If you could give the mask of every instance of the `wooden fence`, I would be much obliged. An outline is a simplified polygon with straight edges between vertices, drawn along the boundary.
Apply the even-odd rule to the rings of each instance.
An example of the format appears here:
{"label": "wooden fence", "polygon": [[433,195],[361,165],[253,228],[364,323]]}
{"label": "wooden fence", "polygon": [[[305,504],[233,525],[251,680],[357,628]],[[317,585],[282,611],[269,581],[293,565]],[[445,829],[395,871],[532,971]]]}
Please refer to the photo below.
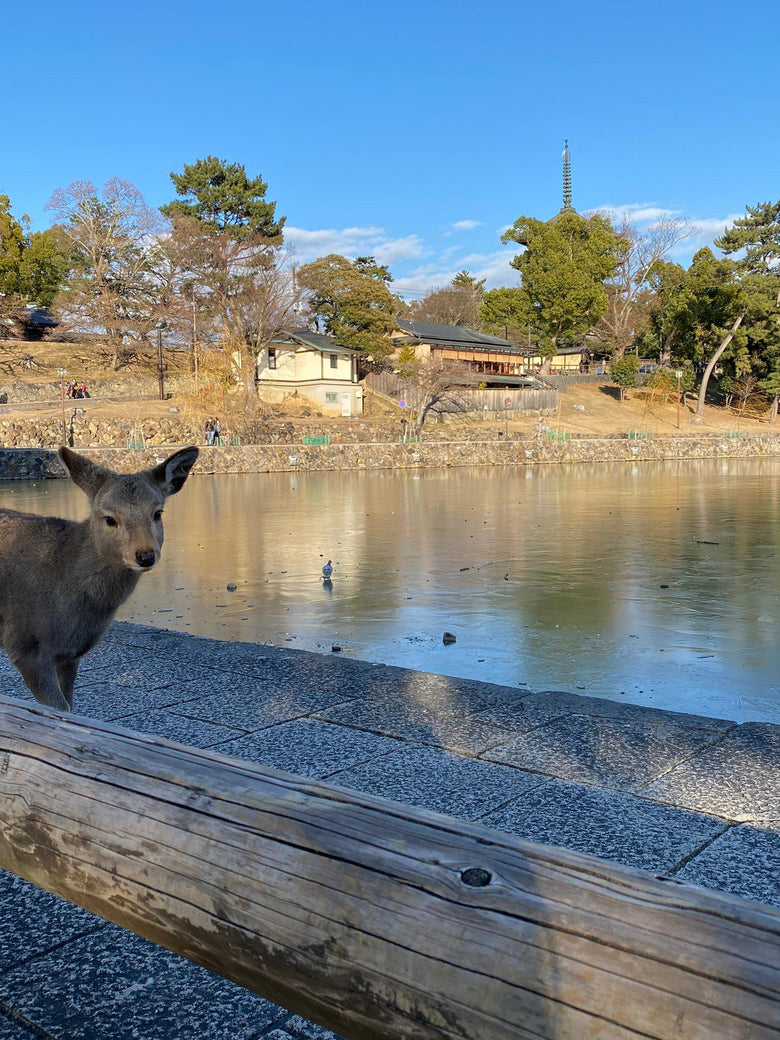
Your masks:
{"label": "wooden fence", "polygon": [[[474,414],[555,410],[558,404],[558,390],[552,387],[544,389],[520,388],[482,388],[465,386],[451,389],[433,410],[446,414],[470,413]],[[407,409],[412,412],[419,408],[421,391],[413,382],[402,379],[392,373],[369,373],[366,379],[366,386],[399,404],[403,400]]]}
{"label": "wooden fence", "polygon": [[776,1040],[780,1035],[780,913],[721,894],[683,886],[581,855],[527,843],[484,827],[95,723],[2,699],[0,709],[0,865],[353,1040],[626,1040],[637,1037],[670,1040]]}

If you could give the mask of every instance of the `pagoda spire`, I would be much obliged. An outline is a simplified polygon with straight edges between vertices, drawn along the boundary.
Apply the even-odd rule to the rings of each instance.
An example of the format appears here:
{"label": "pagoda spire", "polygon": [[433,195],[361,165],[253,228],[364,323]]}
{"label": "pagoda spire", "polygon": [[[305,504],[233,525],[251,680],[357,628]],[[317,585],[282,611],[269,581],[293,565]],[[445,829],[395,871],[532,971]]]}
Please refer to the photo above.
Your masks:
{"label": "pagoda spire", "polygon": [[572,200],[571,177],[571,158],[568,143],[568,139],[565,139],[564,146],[564,150],[562,154],[563,164],[563,206],[561,212],[573,212]]}

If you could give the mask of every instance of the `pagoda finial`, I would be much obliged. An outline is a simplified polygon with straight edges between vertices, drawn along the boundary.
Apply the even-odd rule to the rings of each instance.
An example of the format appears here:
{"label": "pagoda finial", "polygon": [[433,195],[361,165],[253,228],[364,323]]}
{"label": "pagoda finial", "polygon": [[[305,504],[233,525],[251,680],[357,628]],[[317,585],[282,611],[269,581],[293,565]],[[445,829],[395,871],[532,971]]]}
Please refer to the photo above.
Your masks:
{"label": "pagoda finial", "polygon": [[572,203],[571,176],[571,159],[568,144],[568,139],[565,139],[565,146],[562,154],[563,164],[563,203],[562,212],[569,212],[573,210]]}

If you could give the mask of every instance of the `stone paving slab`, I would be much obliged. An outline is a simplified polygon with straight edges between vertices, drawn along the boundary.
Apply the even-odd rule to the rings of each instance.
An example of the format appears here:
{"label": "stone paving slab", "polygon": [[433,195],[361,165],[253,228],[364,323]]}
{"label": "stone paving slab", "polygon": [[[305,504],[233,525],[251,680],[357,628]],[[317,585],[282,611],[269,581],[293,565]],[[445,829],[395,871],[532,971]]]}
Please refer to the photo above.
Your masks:
{"label": "stone paving slab", "polygon": [[[356,694],[342,686],[328,689],[318,685],[304,686],[300,683],[280,682],[214,672],[205,681],[208,696],[201,696],[171,705],[170,711],[190,717],[232,726],[249,732],[265,728],[280,722],[293,720],[321,708],[326,708],[343,703]],[[178,692],[184,697],[195,688],[202,695],[205,682],[182,684]]]}
{"label": "stone paving slab", "polygon": [[[225,643],[120,623],[86,660],[76,688],[76,712],[290,771],[485,823],[528,838],[591,853],[780,906],[780,727],[676,714],[563,691],[534,692],[277,647]],[[330,1040],[333,1034],[10,876],[0,874],[0,1040]],[[16,672],[0,657],[0,689],[31,701]]]}
{"label": "stone paving slab", "polygon": [[514,734],[512,730],[470,713],[467,705],[460,702],[434,707],[420,703],[401,692],[396,698],[390,700],[362,699],[334,708],[317,711],[316,716],[333,722],[371,732],[391,736],[475,755],[510,740]]}
{"label": "stone paving slab", "polygon": [[[101,645],[90,656],[100,655],[103,645],[134,647],[147,646],[190,665],[266,680],[272,674],[275,688],[282,688],[294,682],[321,690],[338,689],[344,700],[355,697],[396,698],[401,693],[406,697],[431,706],[458,703],[476,711],[478,704],[486,706],[510,692],[507,687],[485,682],[422,672],[330,654],[323,654],[259,644],[227,643],[124,623],[113,626]],[[510,691],[517,697],[527,697],[531,692],[514,689]]]}
{"label": "stone paving slab", "polygon": [[141,733],[162,736],[170,740],[196,748],[207,749],[245,735],[245,731],[232,727],[218,725],[198,719],[193,719],[165,710],[153,710],[120,717],[118,723],[123,727]]}
{"label": "stone paving slab", "polygon": [[76,943],[69,943],[0,976],[0,1000],[57,1040],[238,1040],[256,1040],[286,1016],[277,1006],[193,964],[113,925],[109,925]]}
{"label": "stone paving slab", "polygon": [[377,759],[331,774],[329,782],[465,819],[478,820],[487,812],[549,781],[539,775],[526,773],[510,767],[463,757],[440,748],[406,746]]}
{"label": "stone paving slab", "polygon": [[643,793],[657,800],[718,815],[737,822],[756,822],[780,826],[780,726],[760,723],[746,723],[728,732],[720,742],[693,758],[678,765],[663,776],[646,786]]}
{"label": "stone paving slab", "polygon": [[336,772],[411,746],[394,739],[359,730],[336,726],[327,722],[306,718],[272,727],[220,745],[215,749],[221,754],[250,761],[316,779],[325,779]]}
{"label": "stone paving slab", "polygon": [[727,826],[723,820],[658,804],[627,794],[603,790],[586,785],[554,780],[545,784],[498,810],[485,815],[480,821],[488,826],[530,840],[594,855],[631,867],[664,874],[672,872],[685,859],[723,833]]}
{"label": "stone paving slab", "polygon": [[656,724],[645,721],[611,719],[581,715],[568,715],[484,753],[483,758],[559,777],[593,784],[600,787],[630,790],[639,787],[699,752],[717,738],[713,730],[665,722]]}
{"label": "stone paving slab", "polygon": [[105,922],[82,908],[73,905],[4,870],[0,870],[0,973],[5,972],[51,948],[53,935],[57,935],[60,942],[67,943],[105,927]]}
{"label": "stone paving slab", "polygon": [[780,909],[780,833],[742,825],[730,828],[675,874],[676,878],[689,883],[724,890],[745,898],[757,900]]}
{"label": "stone paving slab", "polygon": [[143,648],[118,646],[114,644],[103,644],[93,652],[85,656],[80,666],[76,689],[99,682],[110,671],[112,684],[140,691],[150,691],[194,679],[204,678],[206,673],[187,659],[181,660],[161,654],[150,655],[149,651]]}
{"label": "stone paving slab", "polygon": [[[137,688],[125,682],[116,682],[112,680],[95,681],[91,686],[77,683],[74,693],[74,713],[83,716],[102,721],[121,721],[125,717],[162,708],[170,705],[173,699],[178,703],[186,696],[197,697],[197,688],[184,681],[178,684],[174,682],[152,689]],[[149,683],[153,683],[156,679],[149,679]]]}
{"label": "stone paving slab", "polygon": [[[535,692],[534,698],[545,702],[551,712],[557,711],[558,714],[577,714],[595,717],[618,719],[622,721],[636,721],[656,725],[667,723],[688,728],[721,732],[737,725],[733,720],[711,717],[688,713],[681,713],[630,703],[623,699],[612,699],[562,691],[543,691]],[[498,693],[498,704],[504,703],[504,698]]]}
{"label": "stone paving slab", "polygon": [[41,1033],[37,1030],[34,1032],[29,1029],[0,1009],[0,1037],[3,1040],[41,1040]]}

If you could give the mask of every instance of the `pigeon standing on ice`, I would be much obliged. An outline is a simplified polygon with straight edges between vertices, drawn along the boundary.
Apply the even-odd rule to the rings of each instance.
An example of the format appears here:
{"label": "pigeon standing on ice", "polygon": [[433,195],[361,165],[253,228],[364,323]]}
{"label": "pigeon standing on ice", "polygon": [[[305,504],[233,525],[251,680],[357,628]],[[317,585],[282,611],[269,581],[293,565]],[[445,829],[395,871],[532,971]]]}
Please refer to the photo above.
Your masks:
{"label": "pigeon standing on ice", "polygon": [[328,562],[323,566],[322,571],[323,579],[326,581],[330,581],[333,572],[332,561],[328,559]]}

